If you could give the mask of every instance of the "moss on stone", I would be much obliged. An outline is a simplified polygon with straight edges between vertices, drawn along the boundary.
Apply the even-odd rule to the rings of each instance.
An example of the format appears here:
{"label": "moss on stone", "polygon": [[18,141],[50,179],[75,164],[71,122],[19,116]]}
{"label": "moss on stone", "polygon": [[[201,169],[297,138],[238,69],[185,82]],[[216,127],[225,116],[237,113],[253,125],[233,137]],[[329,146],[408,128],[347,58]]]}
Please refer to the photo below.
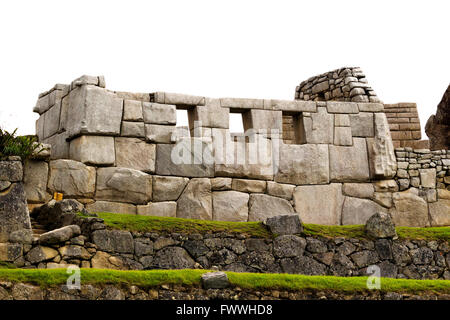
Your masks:
{"label": "moss on stone", "polygon": [[[111,213],[98,213],[98,216],[104,220],[106,225],[115,229],[134,231],[147,232],[186,233],[186,234],[199,233],[216,233],[220,232],[244,234],[252,237],[265,238],[274,237],[262,222],[231,222],[200,220],[167,217],[145,216]],[[363,225],[330,226],[311,224],[304,224],[304,235],[309,236],[335,238],[333,237],[354,238],[367,238]],[[415,228],[411,227],[396,227],[399,239],[445,240],[450,241],[450,227]]]}

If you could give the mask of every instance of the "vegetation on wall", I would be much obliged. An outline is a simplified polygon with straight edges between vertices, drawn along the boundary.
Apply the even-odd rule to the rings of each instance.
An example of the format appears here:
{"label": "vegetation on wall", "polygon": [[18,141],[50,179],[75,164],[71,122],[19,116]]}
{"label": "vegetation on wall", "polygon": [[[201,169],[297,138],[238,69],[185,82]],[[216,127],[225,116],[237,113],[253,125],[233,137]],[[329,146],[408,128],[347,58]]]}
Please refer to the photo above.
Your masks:
{"label": "vegetation on wall", "polygon": [[[11,133],[7,131],[0,128],[0,160],[4,160],[9,156],[19,156],[23,160],[30,158],[34,154],[41,152],[43,150],[37,142],[37,136],[16,136],[17,128]],[[41,151],[37,149],[41,148]]]}
{"label": "vegetation on wall", "polygon": [[[268,238],[274,236],[266,227],[262,222],[228,222],[165,217],[132,215],[130,214],[106,213],[102,212],[96,214],[103,219],[107,226],[115,229],[144,232],[156,232],[179,233],[214,233],[221,232],[245,234],[252,237],[263,238]],[[326,225],[304,224],[304,228],[303,235],[308,236],[333,238],[337,237],[350,238],[367,238],[364,229],[364,225],[328,226]],[[398,227],[396,228],[399,239],[434,240],[439,240],[450,241],[450,227],[435,227],[429,228],[407,227]]]}
{"label": "vegetation on wall", "polygon": [[[288,274],[270,274],[226,272],[230,281],[231,286],[239,288],[260,290],[267,289],[290,290],[325,290],[358,292],[367,291],[367,277],[312,276]],[[95,284],[134,285],[145,288],[149,288],[164,285],[179,285],[200,287],[201,283],[201,275],[210,271],[206,270],[162,270],[128,271],[93,269],[81,269],[81,277],[83,284]],[[66,284],[68,275],[65,269],[0,269],[0,280],[30,283],[44,287]],[[425,291],[429,292],[450,293],[450,281],[444,280],[416,280],[381,278],[380,282],[381,286],[380,290],[384,292],[410,292],[419,293]]]}

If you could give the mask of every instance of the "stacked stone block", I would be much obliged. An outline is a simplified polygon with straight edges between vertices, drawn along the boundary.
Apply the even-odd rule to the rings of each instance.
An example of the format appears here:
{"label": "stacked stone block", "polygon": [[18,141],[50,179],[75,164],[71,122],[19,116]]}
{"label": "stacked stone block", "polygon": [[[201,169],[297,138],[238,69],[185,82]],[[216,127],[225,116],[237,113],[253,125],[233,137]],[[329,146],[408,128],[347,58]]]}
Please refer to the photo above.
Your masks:
{"label": "stacked stone block", "polygon": [[368,102],[372,102],[377,103],[381,102],[372,88],[368,84],[366,77],[359,67],[344,67],[319,75],[310,78],[300,83],[300,85],[296,87],[295,94],[295,99],[301,100],[322,101],[328,101],[332,100],[337,101]]}
{"label": "stacked stone block", "polygon": [[417,110],[417,105],[414,103],[398,103],[396,104],[385,104],[384,106],[386,115],[389,125],[393,142],[395,147],[409,147],[419,149],[429,148],[428,140],[421,140],[421,130],[420,121]]}
{"label": "stacked stone block", "polygon": [[[64,126],[66,156],[61,156],[57,146],[48,165],[48,180],[40,184],[42,197],[33,202],[45,203],[47,195],[59,191],[67,198],[77,199],[86,205],[89,211],[106,211],[136,214],[233,221],[262,221],[273,215],[297,212],[305,222],[323,224],[362,224],[377,211],[404,213],[394,203],[392,193],[400,191],[394,178],[397,173],[397,164],[383,104],[366,102],[279,100],[272,99],[212,98],[161,92],[147,94],[139,93],[112,92],[98,85],[103,78],[85,76],[73,82],[64,98],[69,106],[66,118],[62,117]],[[229,131],[229,112],[241,112],[246,133],[234,138]],[[176,127],[176,109],[188,110],[189,130]],[[431,225],[430,220],[417,221],[399,218],[400,225]],[[284,130],[287,124],[294,131],[288,138]],[[172,159],[174,154],[184,155],[176,160]],[[360,188],[363,192],[347,191]],[[45,165],[40,174],[45,176]],[[357,184],[352,189],[346,184]],[[377,187],[380,183],[389,187]],[[288,116],[291,123],[284,121]]]}

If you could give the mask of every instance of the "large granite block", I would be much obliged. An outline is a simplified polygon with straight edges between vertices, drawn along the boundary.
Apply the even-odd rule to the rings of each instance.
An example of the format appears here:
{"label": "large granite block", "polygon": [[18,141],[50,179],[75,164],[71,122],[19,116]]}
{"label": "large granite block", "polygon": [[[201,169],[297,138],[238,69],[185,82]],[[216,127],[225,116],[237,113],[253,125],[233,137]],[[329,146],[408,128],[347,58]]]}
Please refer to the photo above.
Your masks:
{"label": "large granite block", "polygon": [[211,184],[209,178],[192,178],[188,183],[186,187],[177,202],[177,218],[186,218],[208,220],[212,220],[212,205]]}
{"label": "large granite block", "polygon": [[162,201],[176,201],[179,197],[186,186],[189,180],[188,178],[179,177],[163,176],[153,176],[153,201],[157,202]]}
{"label": "large granite block", "polygon": [[249,214],[248,221],[264,221],[268,218],[280,215],[287,214],[293,214],[294,210],[290,202],[284,199],[264,194],[251,194],[249,200]]}
{"label": "large granite block", "polygon": [[302,222],[307,223],[330,225],[341,225],[341,215],[344,198],[342,194],[342,185],[337,183],[332,183],[328,185],[300,186],[296,187],[293,196],[296,212],[300,215]]}
{"label": "large granite block", "polygon": [[123,100],[119,98],[114,94],[100,87],[89,85],[83,85],[73,89],[69,95],[70,99],[67,117],[67,129],[69,138],[84,134],[107,135],[111,135],[116,136],[120,135],[120,131],[123,109]]}
{"label": "large granite block", "polygon": [[150,124],[157,124],[168,125],[172,124],[175,125],[177,120],[176,115],[176,106],[174,105],[153,103],[143,102],[143,110],[144,122]]}
{"label": "large granite block", "polygon": [[156,150],[156,174],[161,175],[167,175],[187,177],[214,177],[214,159],[212,158],[211,141],[207,139],[195,138],[182,138],[175,144],[158,144]]}
{"label": "large granite block", "polygon": [[83,163],[71,160],[55,160],[50,162],[49,169],[50,171],[48,183],[48,189],[52,192],[61,192],[66,197],[91,198],[94,194],[96,182],[96,172],[95,168],[84,165]]}
{"label": "large granite block", "polygon": [[137,138],[133,138],[115,137],[115,148],[116,166],[134,169],[145,172],[150,173],[155,172],[156,144],[149,144]]}
{"label": "large granite block", "polygon": [[77,138],[70,141],[70,158],[74,160],[82,162],[86,164],[95,165],[114,165],[115,161],[115,156],[114,137],[102,136],[81,136]]}
{"label": "large granite block", "polygon": [[212,193],[213,213],[213,220],[222,221],[247,222],[248,218],[248,207],[249,195],[246,193],[234,191],[220,191]]}
{"label": "large granite block", "polygon": [[369,181],[369,166],[366,142],[364,138],[353,138],[353,146],[350,147],[329,145],[330,159],[330,180],[334,182]]}
{"label": "large granite block", "polygon": [[329,174],[329,166],[328,145],[315,144],[293,145],[281,144],[280,148],[278,173],[276,173],[274,180],[277,182],[300,185],[305,184],[322,184],[329,183],[330,179]]}
{"label": "large granite block", "polygon": [[133,169],[113,167],[107,168],[99,168],[97,171],[97,181],[95,199],[100,200],[123,202],[137,204],[145,204],[150,201],[152,192],[152,178],[149,174]]}

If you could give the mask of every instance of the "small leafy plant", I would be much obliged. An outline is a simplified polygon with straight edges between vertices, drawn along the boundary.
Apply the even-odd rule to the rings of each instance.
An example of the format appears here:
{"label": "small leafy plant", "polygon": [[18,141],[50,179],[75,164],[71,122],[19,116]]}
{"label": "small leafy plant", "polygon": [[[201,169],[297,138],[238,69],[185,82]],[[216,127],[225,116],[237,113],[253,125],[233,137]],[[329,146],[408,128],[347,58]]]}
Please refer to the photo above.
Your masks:
{"label": "small leafy plant", "polygon": [[30,158],[33,154],[37,154],[44,150],[37,141],[37,136],[16,136],[17,128],[11,133],[7,131],[0,128],[0,160],[4,160],[9,156],[20,156],[22,160]]}

